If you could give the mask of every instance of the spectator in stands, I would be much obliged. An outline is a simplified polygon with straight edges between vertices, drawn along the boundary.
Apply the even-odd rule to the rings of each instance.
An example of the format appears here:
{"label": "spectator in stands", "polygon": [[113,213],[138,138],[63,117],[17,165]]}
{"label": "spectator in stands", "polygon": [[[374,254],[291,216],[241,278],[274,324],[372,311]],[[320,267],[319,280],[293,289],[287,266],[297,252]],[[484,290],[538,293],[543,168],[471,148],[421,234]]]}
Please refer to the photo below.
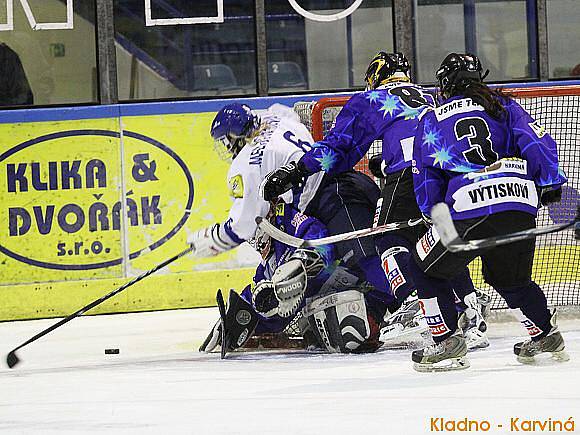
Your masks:
{"label": "spectator in stands", "polygon": [[0,105],[6,106],[29,105],[34,105],[34,99],[32,91],[25,72],[18,54],[4,43],[0,43]]}

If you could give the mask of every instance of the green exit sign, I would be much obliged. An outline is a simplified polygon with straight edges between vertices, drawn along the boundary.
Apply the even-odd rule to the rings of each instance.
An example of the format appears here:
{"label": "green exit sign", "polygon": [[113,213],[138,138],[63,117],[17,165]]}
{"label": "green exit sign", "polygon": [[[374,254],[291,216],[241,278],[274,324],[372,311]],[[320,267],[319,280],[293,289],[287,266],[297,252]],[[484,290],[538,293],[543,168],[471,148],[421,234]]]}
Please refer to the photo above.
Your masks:
{"label": "green exit sign", "polygon": [[53,57],[65,57],[65,45],[62,43],[52,43],[54,44],[50,44],[50,51]]}

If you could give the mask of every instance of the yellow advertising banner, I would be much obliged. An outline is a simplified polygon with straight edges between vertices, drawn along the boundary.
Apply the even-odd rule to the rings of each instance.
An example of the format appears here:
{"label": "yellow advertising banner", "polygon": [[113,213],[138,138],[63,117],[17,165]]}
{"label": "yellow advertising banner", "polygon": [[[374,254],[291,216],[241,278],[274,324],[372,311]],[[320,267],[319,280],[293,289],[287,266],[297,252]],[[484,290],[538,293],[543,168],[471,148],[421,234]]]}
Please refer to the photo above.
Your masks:
{"label": "yellow advertising banner", "polygon": [[[215,112],[190,114],[154,115],[112,118],[0,124],[0,320],[57,316],[70,313],[184,249],[188,234],[225,218],[231,204],[226,179],[228,164],[217,159],[208,132]],[[239,250],[201,261],[186,257],[101,306],[94,312],[117,312],[213,305],[216,288],[242,288],[251,278],[254,259],[243,250]]]}

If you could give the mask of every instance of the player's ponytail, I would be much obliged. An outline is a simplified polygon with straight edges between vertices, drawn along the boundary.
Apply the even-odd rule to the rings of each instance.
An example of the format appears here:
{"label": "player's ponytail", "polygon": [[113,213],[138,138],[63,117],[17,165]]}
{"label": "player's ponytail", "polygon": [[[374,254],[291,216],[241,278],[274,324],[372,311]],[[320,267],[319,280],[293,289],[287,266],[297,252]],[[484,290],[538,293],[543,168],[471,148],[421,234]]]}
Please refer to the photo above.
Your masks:
{"label": "player's ponytail", "polygon": [[493,89],[481,82],[467,79],[456,82],[455,93],[471,98],[475,102],[483,107],[488,114],[494,118],[500,120],[506,116],[506,110],[504,106],[512,96],[509,93],[502,89]]}

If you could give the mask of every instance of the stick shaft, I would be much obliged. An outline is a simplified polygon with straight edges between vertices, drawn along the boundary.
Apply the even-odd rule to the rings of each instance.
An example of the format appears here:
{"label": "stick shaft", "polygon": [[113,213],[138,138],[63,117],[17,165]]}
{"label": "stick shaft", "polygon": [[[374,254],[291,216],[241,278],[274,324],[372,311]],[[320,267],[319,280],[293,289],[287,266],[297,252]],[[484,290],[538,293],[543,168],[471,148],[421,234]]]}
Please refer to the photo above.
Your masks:
{"label": "stick shaft", "polygon": [[318,239],[311,239],[307,240],[296,237],[286,233],[276,227],[266,220],[260,217],[256,217],[256,222],[261,229],[273,238],[289,246],[296,247],[313,247],[360,238],[366,237],[390,231],[395,231],[400,229],[407,228],[421,224],[424,220],[420,219],[411,220],[403,222],[397,222],[385,224],[380,226],[356,230],[351,232],[334,235]]}
{"label": "stick shaft", "polygon": [[105,301],[121,292],[173,262],[187,254],[193,250],[193,245],[183,251],[168,259],[129,281],[118,288],[85,306],[77,311],[64,318],[32,337],[28,340],[11,351],[13,353],[25,346],[35,341],[75,318],[81,315]]}

